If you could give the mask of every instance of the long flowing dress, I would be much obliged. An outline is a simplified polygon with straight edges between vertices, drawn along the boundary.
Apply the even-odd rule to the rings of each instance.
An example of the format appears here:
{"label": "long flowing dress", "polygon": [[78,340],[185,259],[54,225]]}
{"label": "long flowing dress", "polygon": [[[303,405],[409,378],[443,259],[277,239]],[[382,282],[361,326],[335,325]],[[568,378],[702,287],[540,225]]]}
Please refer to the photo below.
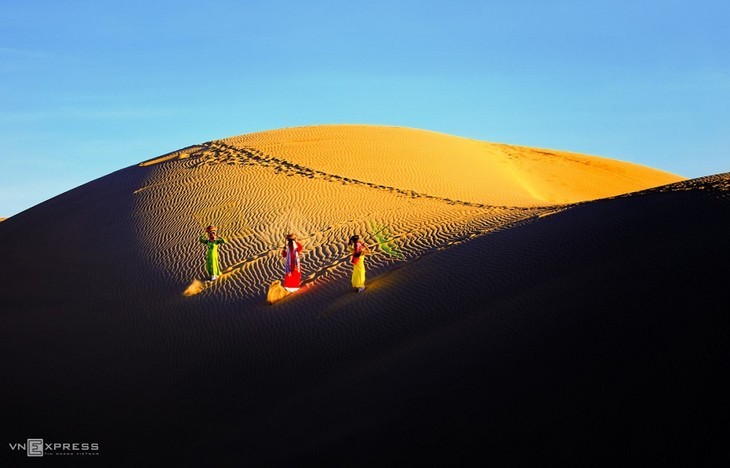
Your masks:
{"label": "long flowing dress", "polygon": [[205,235],[201,235],[200,240],[201,243],[206,244],[206,270],[211,277],[220,275],[221,274],[218,257],[218,246],[225,243],[225,239],[221,237],[211,240]]}
{"label": "long flowing dress", "polygon": [[298,242],[294,241],[292,248],[287,244],[282,251],[282,254],[286,260],[285,274],[283,284],[284,288],[290,292],[294,292],[300,288],[301,279],[300,254],[302,247]]}
{"label": "long flowing dress", "polygon": [[366,274],[364,257],[368,250],[364,243],[357,241],[350,249],[352,255],[351,262],[353,265],[353,270],[351,282],[353,287],[359,290],[365,287]]}

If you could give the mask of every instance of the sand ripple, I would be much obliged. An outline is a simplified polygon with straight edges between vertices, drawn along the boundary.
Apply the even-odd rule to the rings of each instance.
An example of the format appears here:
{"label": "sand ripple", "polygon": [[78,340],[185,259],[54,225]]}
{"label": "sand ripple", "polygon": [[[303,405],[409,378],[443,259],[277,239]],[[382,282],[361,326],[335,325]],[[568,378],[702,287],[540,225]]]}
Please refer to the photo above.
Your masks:
{"label": "sand ripple", "polygon": [[[181,294],[201,296],[214,295],[230,300],[263,298],[270,282],[281,278],[284,266],[280,253],[286,232],[295,232],[304,247],[301,258],[304,282],[347,284],[351,269],[346,242],[356,232],[371,246],[373,253],[367,260],[369,275],[373,277],[429,252],[445,248],[510,224],[534,218],[556,208],[494,206],[439,197],[405,188],[382,185],[326,173],[270,156],[254,148],[237,148],[217,141],[194,147],[182,158],[164,156],[153,164],[142,188],[137,191],[139,224],[143,226],[151,259],[163,273],[181,285]],[[227,242],[219,251],[223,273],[216,283],[203,282],[203,246],[196,240],[207,224],[215,224]]]}

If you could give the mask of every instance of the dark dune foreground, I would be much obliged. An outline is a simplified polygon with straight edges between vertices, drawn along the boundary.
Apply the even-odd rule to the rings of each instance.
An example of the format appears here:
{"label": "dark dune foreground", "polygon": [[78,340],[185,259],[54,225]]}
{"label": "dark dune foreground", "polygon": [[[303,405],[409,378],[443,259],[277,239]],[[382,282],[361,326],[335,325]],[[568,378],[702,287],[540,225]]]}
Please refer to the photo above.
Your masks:
{"label": "dark dune foreground", "polygon": [[[724,430],[729,429],[730,322],[726,292],[730,269],[730,174],[687,181],[620,197],[590,202],[430,253],[373,278],[367,292],[358,296],[333,287],[314,289],[269,308],[261,299],[235,303],[214,294],[192,299],[183,297],[178,283],[155,281],[139,254],[137,225],[126,225],[102,203],[112,198],[132,212],[134,201],[124,180],[144,168],[133,168],[79,189],[100,202],[83,204],[85,211],[67,211],[63,197],[46,202],[43,209],[63,211],[64,219],[44,217],[30,210],[1,223],[0,251],[8,267],[2,277],[3,434],[6,442],[32,437],[100,442],[100,464],[226,465],[457,465],[495,462],[537,465],[565,462],[582,465],[660,462],[687,465],[730,461]],[[95,219],[94,239],[60,248],[48,231],[65,239],[85,236],[79,227]],[[27,228],[43,221],[58,223],[37,231]]]}

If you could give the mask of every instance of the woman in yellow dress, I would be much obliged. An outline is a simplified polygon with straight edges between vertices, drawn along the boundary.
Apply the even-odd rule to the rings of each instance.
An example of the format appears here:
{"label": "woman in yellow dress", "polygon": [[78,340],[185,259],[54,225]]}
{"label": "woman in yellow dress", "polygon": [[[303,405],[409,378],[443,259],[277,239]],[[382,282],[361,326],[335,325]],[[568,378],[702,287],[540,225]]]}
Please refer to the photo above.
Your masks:
{"label": "woman in yellow dress", "polygon": [[364,242],[360,240],[358,235],[352,235],[349,241],[348,245],[351,255],[351,262],[353,265],[353,272],[351,282],[353,288],[358,292],[364,291],[365,287],[366,274],[364,256],[371,253],[368,247]]}

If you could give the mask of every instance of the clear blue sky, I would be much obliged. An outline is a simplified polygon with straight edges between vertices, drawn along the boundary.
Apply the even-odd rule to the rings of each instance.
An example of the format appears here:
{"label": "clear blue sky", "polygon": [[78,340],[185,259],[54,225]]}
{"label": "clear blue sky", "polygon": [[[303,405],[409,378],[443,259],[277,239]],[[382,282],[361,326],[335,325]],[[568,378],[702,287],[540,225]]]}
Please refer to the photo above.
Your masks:
{"label": "clear blue sky", "polygon": [[566,150],[626,160],[694,178],[730,170],[730,1],[606,0],[523,1],[457,0],[282,1],[272,0],[208,1],[0,0],[0,216],[9,216],[88,181],[168,151],[217,138],[284,127],[337,123],[379,124],[420,128],[488,141]]}

